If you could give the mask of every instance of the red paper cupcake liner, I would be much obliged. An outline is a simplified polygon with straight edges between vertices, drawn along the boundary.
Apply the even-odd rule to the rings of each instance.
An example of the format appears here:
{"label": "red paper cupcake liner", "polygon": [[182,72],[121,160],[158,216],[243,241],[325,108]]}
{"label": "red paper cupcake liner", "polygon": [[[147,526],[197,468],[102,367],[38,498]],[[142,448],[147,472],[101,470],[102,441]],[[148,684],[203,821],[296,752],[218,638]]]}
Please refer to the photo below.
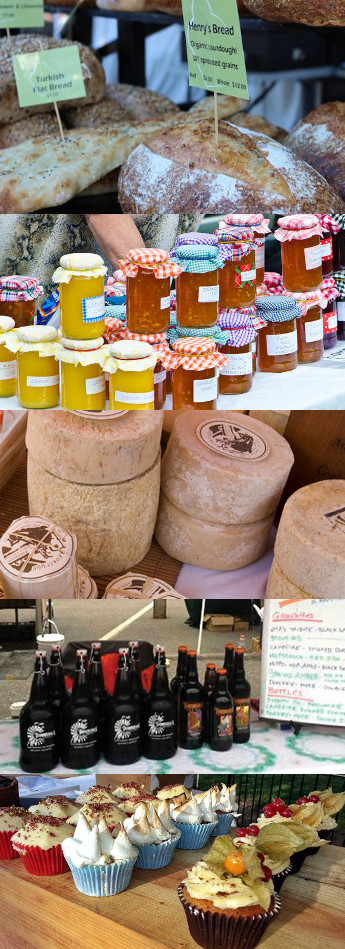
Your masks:
{"label": "red paper cupcake liner", "polygon": [[281,905],[279,897],[274,893],[274,907],[266,912],[251,916],[228,916],[224,913],[218,912],[204,912],[188,903],[183,894],[183,889],[179,885],[178,894],[184,908],[190,933],[195,942],[204,949],[254,949],[260,941],[267,926],[280,910]]}
{"label": "red paper cupcake liner", "polygon": [[19,854],[27,871],[33,875],[46,876],[61,874],[69,871],[68,865],[64,857],[62,849],[60,844],[45,851],[39,847],[33,846],[26,847],[25,854]]}
{"label": "red paper cupcake liner", "polygon": [[14,831],[2,831],[0,834],[0,859],[13,859],[19,857],[19,854],[13,849],[11,841]]}

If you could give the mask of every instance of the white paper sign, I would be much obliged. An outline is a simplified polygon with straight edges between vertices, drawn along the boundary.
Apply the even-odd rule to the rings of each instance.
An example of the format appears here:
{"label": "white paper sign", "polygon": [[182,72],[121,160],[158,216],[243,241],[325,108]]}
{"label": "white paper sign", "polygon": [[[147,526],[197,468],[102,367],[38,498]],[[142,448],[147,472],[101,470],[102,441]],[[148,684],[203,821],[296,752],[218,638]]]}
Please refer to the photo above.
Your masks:
{"label": "white paper sign", "polygon": [[345,600],[314,600],[310,599],[296,600],[265,600],[261,684],[260,715],[266,718],[340,726],[345,726]]}

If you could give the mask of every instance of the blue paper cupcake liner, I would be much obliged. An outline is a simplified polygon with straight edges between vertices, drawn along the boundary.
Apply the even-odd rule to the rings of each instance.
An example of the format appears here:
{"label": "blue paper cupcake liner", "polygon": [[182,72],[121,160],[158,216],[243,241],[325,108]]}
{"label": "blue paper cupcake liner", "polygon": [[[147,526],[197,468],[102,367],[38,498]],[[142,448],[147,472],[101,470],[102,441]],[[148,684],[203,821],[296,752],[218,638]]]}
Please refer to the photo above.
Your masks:
{"label": "blue paper cupcake liner", "polygon": [[180,832],[181,836],[177,844],[177,849],[188,849],[195,850],[203,848],[206,844],[212,832],[216,829],[218,822],[212,822],[205,824],[186,824],[174,820],[174,824]]}
{"label": "blue paper cupcake liner", "polygon": [[228,834],[230,828],[232,823],[233,817],[233,812],[227,813],[218,813],[218,822],[215,828],[210,835],[211,837],[215,837]]}
{"label": "blue paper cupcake liner", "polygon": [[75,884],[78,890],[84,894],[91,897],[97,897],[112,896],[125,890],[129,885],[136,860],[136,858],[128,858],[112,864],[101,866],[87,866],[80,868],[76,867],[66,858],[72,873]]}
{"label": "blue paper cupcake liner", "polygon": [[176,835],[171,841],[163,842],[159,844],[154,844],[134,845],[139,849],[139,854],[135,866],[140,869],[160,869],[169,865],[172,859],[175,849],[178,844],[180,838]]}

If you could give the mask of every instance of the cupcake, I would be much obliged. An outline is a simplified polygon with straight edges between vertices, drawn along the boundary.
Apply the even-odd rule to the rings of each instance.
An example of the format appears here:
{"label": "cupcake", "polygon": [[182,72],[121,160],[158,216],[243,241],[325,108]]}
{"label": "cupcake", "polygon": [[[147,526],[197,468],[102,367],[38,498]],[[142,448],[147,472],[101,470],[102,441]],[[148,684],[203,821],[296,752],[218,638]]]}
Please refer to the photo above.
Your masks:
{"label": "cupcake", "polygon": [[55,795],[57,796],[48,796],[44,799],[36,804],[29,807],[28,812],[36,815],[57,817],[65,820],[74,815],[78,815],[81,808],[77,806],[65,796]]}
{"label": "cupcake", "polygon": [[76,804],[83,806],[84,804],[93,803],[113,803],[114,799],[108,788],[101,786],[95,785],[97,786],[91,786],[85,791],[80,794],[76,799]]}
{"label": "cupcake", "polygon": [[[321,823],[318,825],[317,830],[320,837],[327,840],[331,839],[332,834],[338,825],[334,817],[345,805],[345,792],[333,793],[332,788],[329,788],[323,791],[316,790],[308,795],[308,800],[314,803],[321,803],[323,810],[323,817]],[[299,799],[298,803],[306,799]]]}
{"label": "cupcake", "polygon": [[213,830],[217,827],[218,819],[212,807],[211,793],[209,791],[199,795],[194,795],[189,799],[183,803],[171,808],[171,816],[174,823],[181,835],[177,845],[181,849],[200,849],[204,847]]}
{"label": "cupcake", "polygon": [[163,788],[159,789],[156,794],[156,798],[159,800],[168,800],[170,805],[178,806],[186,801],[192,797],[191,792],[182,784],[177,784],[173,785],[168,785]]}
{"label": "cupcake", "polygon": [[139,852],[136,866],[141,869],[160,869],[169,865],[172,859],[174,851],[181,836],[174,826],[169,830],[151,804],[141,803],[137,808],[134,815],[125,819],[124,827],[132,843],[137,847]]}
{"label": "cupcake", "polygon": [[178,894],[184,908],[191,937],[204,949],[253,949],[259,942],[267,926],[280,909],[280,899],[274,892],[272,880],[268,878],[268,870],[263,871],[262,864],[256,852],[251,849],[238,850],[229,836],[216,838],[205,859],[199,862],[187,871],[186,877],[178,888]]}
{"label": "cupcake", "polygon": [[234,817],[240,816],[238,812],[238,805],[236,799],[236,791],[237,785],[235,784],[228,788],[223,782],[220,788],[216,785],[210,789],[211,793],[212,804],[217,816],[218,822],[216,827],[210,836],[214,837],[227,834],[232,824]]}
{"label": "cupcake", "polygon": [[65,839],[73,834],[73,828],[68,826],[67,822],[63,819],[49,816],[41,816],[29,815],[27,821],[12,837],[12,846],[22,859],[24,866],[31,874],[45,876],[60,874],[68,871],[68,867],[64,857],[61,845]]}
{"label": "cupcake", "polygon": [[87,896],[112,896],[121,892],[128,888],[138,853],[131,843],[121,824],[116,830],[116,836],[112,835],[103,817],[98,818],[91,828],[81,812],[74,836],[63,841],[62,846],[64,856],[71,870],[74,882],[78,890]]}
{"label": "cupcake", "polygon": [[[285,824],[278,827],[274,825],[267,825],[261,832],[257,824],[252,824],[247,828],[238,828],[236,835],[232,838],[234,843],[237,848],[252,848],[256,850],[260,860],[262,856],[263,867],[267,867],[271,874],[275,892],[279,893],[286,878],[292,871],[292,867],[290,859],[291,855],[294,851],[294,839]],[[285,849],[282,845],[282,839],[285,843]]]}
{"label": "cupcake", "polygon": [[[287,806],[281,799],[277,798],[270,804],[264,806],[263,812],[257,820],[257,824],[260,830],[269,824],[286,824],[289,826],[293,822],[307,828],[306,841],[303,846],[299,847],[291,856],[292,874],[297,873],[301,867],[308,853],[315,853],[322,843],[317,832],[317,828],[322,822],[324,816],[322,806],[320,801],[316,802],[300,799],[303,803],[298,803]],[[312,831],[312,835],[308,834],[308,829]]]}
{"label": "cupcake", "polygon": [[143,803],[152,804],[152,806],[157,807],[159,803],[154,795],[148,794],[141,794],[135,797],[127,798],[116,802],[120,811],[122,812],[122,817],[129,816],[133,816],[138,806]]}
{"label": "cupcake", "polygon": [[101,817],[104,818],[110,831],[112,831],[118,823],[123,821],[123,814],[112,799],[112,802],[96,803],[94,802],[86,803],[75,813],[67,819],[67,824],[72,826],[72,828],[76,826],[78,822],[81,813],[91,828],[93,822]]}
{"label": "cupcake", "polygon": [[27,812],[23,807],[10,806],[0,808],[0,859],[12,859],[20,856],[13,848],[11,841],[13,834],[21,828],[27,816]]}
{"label": "cupcake", "polygon": [[121,801],[133,798],[140,797],[142,794],[142,788],[138,783],[134,782],[130,782],[119,785],[112,791],[113,797],[117,800],[115,801],[121,800]]}

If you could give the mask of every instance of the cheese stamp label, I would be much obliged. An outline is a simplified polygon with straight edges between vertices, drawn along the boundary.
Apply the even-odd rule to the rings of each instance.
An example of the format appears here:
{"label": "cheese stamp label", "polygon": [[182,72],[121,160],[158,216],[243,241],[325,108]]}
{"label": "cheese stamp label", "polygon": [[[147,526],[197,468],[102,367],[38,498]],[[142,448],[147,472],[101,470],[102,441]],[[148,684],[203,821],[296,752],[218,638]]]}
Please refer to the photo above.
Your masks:
{"label": "cheese stamp label", "polygon": [[40,577],[57,572],[66,566],[70,561],[74,551],[74,538],[65,530],[42,518],[32,517],[28,518],[24,517],[12,524],[2,537],[0,549],[0,560],[6,568],[8,572],[16,576],[20,574],[26,578]]}
{"label": "cheese stamp label", "polygon": [[208,421],[200,424],[197,430],[197,437],[203,444],[220,454],[235,459],[243,459],[255,461],[264,459],[268,456],[270,449],[268,443],[260,436],[247,428],[241,424],[229,422],[225,419],[216,422]]}
{"label": "cheese stamp label", "polygon": [[345,506],[341,508],[332,512],[330,512],[324,515],[328,520],[329,523],[343,531],[345,534]]}

